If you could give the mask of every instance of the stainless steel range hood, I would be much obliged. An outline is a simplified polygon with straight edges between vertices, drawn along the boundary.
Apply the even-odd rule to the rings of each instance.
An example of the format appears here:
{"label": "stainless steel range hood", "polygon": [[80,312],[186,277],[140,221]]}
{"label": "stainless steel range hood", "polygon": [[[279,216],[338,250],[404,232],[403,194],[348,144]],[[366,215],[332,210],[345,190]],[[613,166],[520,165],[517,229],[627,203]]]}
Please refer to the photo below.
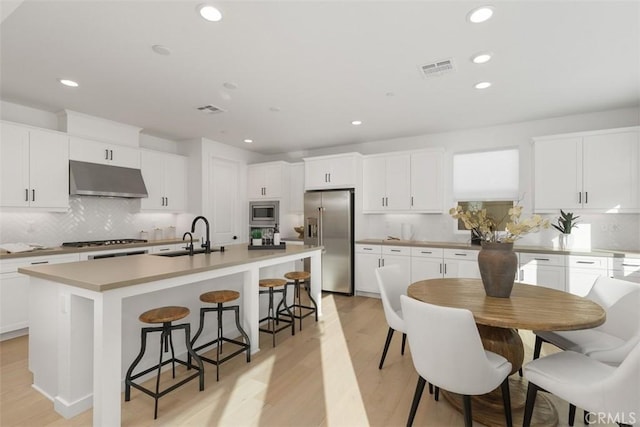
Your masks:
{"label": "stainless steel range hood", "polygon": [[145,198],[149,196],[140,170],[136,169],[70,160],[69,164],[70,166],[70,177],[69,194],[71,195],[136,198]]}

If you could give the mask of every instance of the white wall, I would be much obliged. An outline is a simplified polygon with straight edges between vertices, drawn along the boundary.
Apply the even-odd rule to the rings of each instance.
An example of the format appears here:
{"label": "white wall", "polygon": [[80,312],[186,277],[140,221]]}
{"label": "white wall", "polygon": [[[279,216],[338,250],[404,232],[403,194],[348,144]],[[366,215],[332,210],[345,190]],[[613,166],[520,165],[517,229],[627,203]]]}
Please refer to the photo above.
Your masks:
{"label": "white wall", "polygon": [[[452,193],[452,176],[451,172],[453,153],[485,150],[504,147],[518,147],[520,151],[520,185],[521,203],[526,209],[532,206],[532,138],[537,136],[640,125],[640,108],[628,108],[623,109],[576,115],[496,126],[378,141],[270,156],[270,160],[296,161],[304,157],[351,152],[355,151],[364,154],[369,154],[437,147],[445,148],[445,210],[455,205]],[[356,219],[362,221],[366,236],[370,238],[384,238],[390,235],[399,235],[400,223],[413,224],[414,239],[432,241],[465,241],[469,238],[466,233],[455,233],[452,219],[446,214],[414,214],[397,215],[392,214],[364,215]],[[640,250],[640,214],[604,214],[600,215],[584,215],[582,219],[584,226],[577,233],[588,231],[592,247],[596,248]],[[557,233],[549,230],[521,239],[520,244],[551,246]],[[552,214],[548,219],[556,219]]]}

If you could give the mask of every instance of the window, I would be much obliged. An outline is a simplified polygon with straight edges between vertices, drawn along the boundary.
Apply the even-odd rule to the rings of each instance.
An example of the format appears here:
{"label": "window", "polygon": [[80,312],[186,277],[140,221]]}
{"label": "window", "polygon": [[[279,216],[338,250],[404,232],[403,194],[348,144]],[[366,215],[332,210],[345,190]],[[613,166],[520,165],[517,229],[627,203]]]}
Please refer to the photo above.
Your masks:
{"label": "window", "polygon": [[500,150],[453,154],[453,195],[455,200],[492,201],[499,200],[519,200],[519,150],[515,148]]}

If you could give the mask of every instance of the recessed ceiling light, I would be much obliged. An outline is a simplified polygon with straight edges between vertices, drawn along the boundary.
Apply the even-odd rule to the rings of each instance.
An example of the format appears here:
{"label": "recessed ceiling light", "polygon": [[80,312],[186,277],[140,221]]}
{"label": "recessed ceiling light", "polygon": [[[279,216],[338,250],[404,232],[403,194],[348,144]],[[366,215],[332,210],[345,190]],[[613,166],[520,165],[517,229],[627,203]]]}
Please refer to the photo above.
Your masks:
{"label": "recessed ceiling light", "polygon": [[238,88],[238,86],[236,83],[230,82],[224,82],[223,85],[226,88],[232,90],[234,90]]}
{"label": "recessed ceiling light", "polygon": [[270,107],[269,110],[273,112],[280,112],[281,110],[281,108],[274,106],[272,107]]}
{"label": "recessed ceiling light", "polygon": [[493,13],[493,6],[483,6],[478,8],[474,9],[467,14],[467,19],[472,23],[481,23],[486,21],[492,17]]}
{"label": "recessed ceiling light", "polygon": [[489,82],[480,82],[474,85],[476,86],[473,86],[477,89],[485,89],[489,88],[492,84]]}
{"label": "recessed ceiling light", "polygon": [[70,87],[77,87],[80,85],[76,82],[68,79],[59,79],[59,82],[64,85]]}
{"label": "recessed ceiling light", "polygon": [[197,9],[200,15],[206,20],[212,22],[217,22],[222,19],[222,15],[220,11],[216,8],[210,5],[206,4],[200,4]]}
{"label": "recessed ceiling light", "polygon": [[487,62],[491,60],[492,56],[493,55],[489,52],[482,52],[475,55],[471,58],[472,62],[478,64],[482,64]]}
{"label": "recessed ceiling light", "polygon": [[253,140],[251,139],[245,139],[244,142],[248,144],[254,143],[253,142]]}
{"label": "recessed ceiling light", "polygon": [[357,126],[361,125],[362,123],[363,122],[359,120],[355,120],[351,122],[352,125]]}
{"label": "recessed ceiling light", "polygon": [[153,45],[152,48],[152,50],[156,53],[160,55],[167,56],[171,54],[171,50],[168,47],[160,45]]}

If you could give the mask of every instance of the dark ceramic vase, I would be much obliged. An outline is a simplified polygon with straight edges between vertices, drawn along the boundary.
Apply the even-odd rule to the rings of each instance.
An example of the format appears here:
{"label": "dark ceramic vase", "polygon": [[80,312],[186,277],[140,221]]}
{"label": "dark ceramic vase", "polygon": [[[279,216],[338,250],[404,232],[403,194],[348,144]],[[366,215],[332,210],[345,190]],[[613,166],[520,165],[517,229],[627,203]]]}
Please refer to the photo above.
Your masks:
{"label": "dark ceramic vase", "polygon": [[480,272],[486,295],[492,297],[509,298],[514,284],[517,267],[517,257],[513,250],[513,243],[496,243],[483,241],[481,250],[478,255],[478,261]]}

